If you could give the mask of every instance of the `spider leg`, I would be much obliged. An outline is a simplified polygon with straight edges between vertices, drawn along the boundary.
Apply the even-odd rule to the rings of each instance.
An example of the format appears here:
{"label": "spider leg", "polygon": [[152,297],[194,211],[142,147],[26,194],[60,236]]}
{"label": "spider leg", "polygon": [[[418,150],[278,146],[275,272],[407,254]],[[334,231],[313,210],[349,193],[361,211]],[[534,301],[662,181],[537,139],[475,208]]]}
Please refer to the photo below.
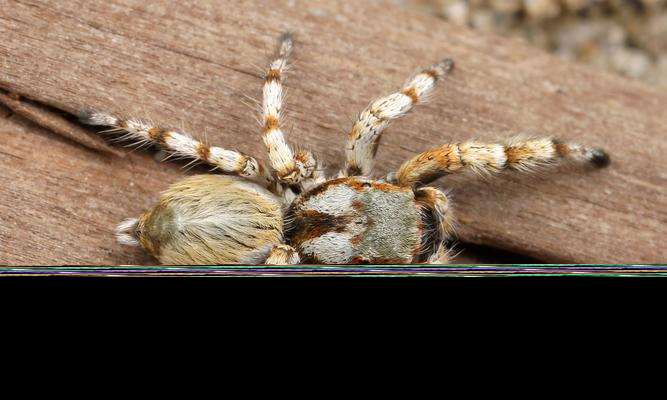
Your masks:
{"label": "spider leg", "polygon": [[348,135],[348,141],[346,147],[346,162],[344,170],[340,172],[342,176],[353,176],[357,175],[368,176],[373,168],[374,159],[382,132],[392,120],[400,118],[411,110],[431,92],[439,79],[452,69],[454,62],[450,59],[446,59],[423,70],[408,81],[399,91],[373,101],[365,110],[361,112]]}
{"label": "spider leg", "polygon": [[[422,187],[414,191],[416,201],[420,208],[422,215],[422,220],[426,222],[422,236],[422,241],[420,258],[423,258],[425,253],[429,255],[425,262],[431,263],[440,264],[448,263],[451,253],[446,246],[446,242],[455,235],[455,231],[456,223],[450,201],[444,192],[434,187]],[[413,260],[417,262],[420,260]]]}
{"label": "spider leg", "polygon": [[306,192],[319,185],[325,182],[327,179],[324,166],[316,160],[316,166],[313,170],[311,176],[303,179],[299,184],[301,192]]}
{"label": "spider leg", "polygon": [[107,113],[97,111],[87,110],[80,115],[80,120],[86,124],[98,126],[108,126],[117,131],[123,133],[122,138],[133,142],[146,144],[150,143],[158,145],[176,158],[190,158],[194,161],[201,161],[217,168],[225,172],[235,174],[258,182],[267,185],[272,179],[267,170],[260,161],[237,151],[207,145],[195,139],[184,133],[169,129],[162,128],[143,120],[134,118],[122,119]]}
{"label": "spider leg", "polygon": [[282,109],[284,94],[283,89],[284,73],[287,68],[287,62],[293,47],[293,40],[291,34],[285,33],[280,38],[278,48],[266,74],[263,92],[261,116],[262,132],[262,138],[268,152],[270,164],[280,182],[290,185],[298,184],[302,179],[310,176],[317,165],[316,160],[309,151],[300,151],[295,154],[286,141],[281,127]]}
{"label": "spider leg", "polygon": [[567,162],[576,162],[582,164],[590,164],[597,167],[603,167],[609,164],[610,159],[607,153],[600,149],[584,147],[573,143],[568,143],[552,138],[524,138],[519,137],[508,140],[505,144],[494,144],[471,141],[461,143],[447,144],[424,152],[405,162],[395,174],[391,174],[387,177],[388,181],[394,182],[401,186],[415,186],[424,185],[444,175],[469,170],[481,175],[488,175],[507,170],[516,170],[524,172],[530,172],[540,170],[546,167],[558,165]]}
{"label": "spider leg", "polygon": [[436,264],[441,265],[446,264],[450,264],[451,259],[453,258],[451,249],[447,248],[444,242],[441,242],[438,246],[435,252],[430,256],[426,262],[428,264]]}
{"label": "spider leg", "polygon": [[268,257],[265,262],[265,264],[270,265],[295,265],[300,263],[300,258],[298,253],[295,249],[288,245],[281,244],[279,245],[275,245],[270,251]]}
{"label": "spider leg", "polygon": [[296,198],[299,195],[293,191],[291,187],[287,185],[283,185],[277,182],[276,183],[275,188],[273,192],[280,197],[284,207],[288,207]]}

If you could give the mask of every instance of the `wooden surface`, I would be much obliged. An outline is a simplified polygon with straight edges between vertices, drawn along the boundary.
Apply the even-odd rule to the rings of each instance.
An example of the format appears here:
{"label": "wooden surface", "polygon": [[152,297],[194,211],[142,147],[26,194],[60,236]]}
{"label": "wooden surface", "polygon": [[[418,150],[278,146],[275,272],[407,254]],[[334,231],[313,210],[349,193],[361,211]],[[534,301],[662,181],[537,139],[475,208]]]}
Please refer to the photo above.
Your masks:
{"label": "wooden surface", "polygon": [[[465,176],[438,180],[437,185],[451,188],[460,224],[460,241],[491,246],[549,262],[658,262],[667,260],[667,110],[667,94],[640,83],[562,61],[519,42],[465,30],[428,16],[409,12],[381,2],[208,2],[74,1],[0,1],[0,87],[71,114],[86,106],[147,117],[178,127],[206,140],[264,158],[255,114],[246,97],[260,98],[262,70],[281,30],[292,30],[296,37],[295,62],[287,82],[289,141],[316,151],[333,170],[342,164],[345,134],[355,116],[371,99],[397,89],[414,70],[449,55],[457,61],[455,71],[436,91],[431,101],[387,130],[378,153],[377,176],[398,167],[403,160],[436,144],[467,139],[500,139],[519,132],[550,134],[589,145],[606,147],[613,159],[609,169],[594,171],[561,170],[531,178],[514,174],[487,181]],[[0,119],[0,262],[10,264],[32,263],[49,264],[145,264],[154,262],[140,251],[115,244],[111,232],[116,223],[149,207],[163,188],[188,173],[179,168],[184,164],[157,163],[150,152],[136,152],[123,158],[96,152],[14,116]],[[10,113],[2,107],[0,117]]]}
{"label": "wooden surface", "polygon": [[125,156],[124,152],[117,148],[110,146],[102,136],[95,132],[90,132],[83,128],[78,121],[72,121],[73,118],[66,118],[63,113],[56,110],[52,110],[39,103],[35,104],[28,100],[19,98],[21,97],[14,93],[7,94],[0,92],[0,104],[2,104],[12,112],[27,119],[35,124],[53,132],[74,142],[82,145],[92,150],[121,157]]}

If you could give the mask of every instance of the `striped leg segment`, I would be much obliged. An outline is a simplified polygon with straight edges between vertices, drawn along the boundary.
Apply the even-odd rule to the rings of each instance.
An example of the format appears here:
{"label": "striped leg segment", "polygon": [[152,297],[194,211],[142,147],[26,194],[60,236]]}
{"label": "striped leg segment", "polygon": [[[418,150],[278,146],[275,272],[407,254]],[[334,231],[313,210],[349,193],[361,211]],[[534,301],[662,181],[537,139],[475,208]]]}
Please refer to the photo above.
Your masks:
{"label": "striped leg segment", "polygon": [[279,181],[291,185],[299,183],[302,179],[309,176],[315,168],[315,161],[313,155],[308,152],[300,151],[295,155],[285,139],[284,134],[280,127],[281,123],[283,96],[284,98],[283,87],[284,73],[287,68],[287,62],[293,46],[293,41],[290,34],[283,34],[280,39],[277,52],[274,59],[271,63],[265,78],[265,82],[263,90],[263,97],[261,119],[262,127],[262,137],[267,149],[270,163]]}
{"label": "striped leg segment", "polygon": [[510,140],[505,144],[491,144],[472,141],[455,144],[446,144],[437,148],[429,150],[418,155],[404,163],[395,175],[388,178],[402,186],[416,186],[426,184],[444,175],[469,169],[481,175],[486,175],[499,172],[507,169],[529,172],[549,166],[561,164],[570,161],[590,164],[597,167],[603,167],[609,164],[610,160],[608,154],[602,150],[587,148],[577,144],[567,143],[551,138],[515,138]]}
{"label": "striped leg segment", "polygon": [[299,255],[295,249],[288,245],[280,244],[282,245],[275,245],[271,250],[264,264],[271,265],[294,265],[299,264],[300,260]]}
{"label": "striped leg segment", "polygon": [[243,177],[262,183],[266,183],[271,179],[264,166],[254,158],[235,151],[204,144],[183,133],[172,130],[160,128],[140,119],[121,119],[110,114],[97,111],[86,110],[80,114],[81,123],[98,126],[107,126],[124,133],[119,138],[130,140],[140,144],[147,143],[153,143],[176,156],[191,158],[211,165],[225,172],[239,175]]}
{"label": "striped leg segment", "polygon": [[399,91],[373,101],[360,115],[350,131],[346,148],[346,165],[342,174],[346,176],[353,176],[357,175],[368,176],[373,168],[373,161],[382,132],[389,124],[393,120],[401,117],[407,113],[427,95],[432,90],[439,79],[452,69],[454,62],[450,59],[446,59],[422,71],[416,75]]}

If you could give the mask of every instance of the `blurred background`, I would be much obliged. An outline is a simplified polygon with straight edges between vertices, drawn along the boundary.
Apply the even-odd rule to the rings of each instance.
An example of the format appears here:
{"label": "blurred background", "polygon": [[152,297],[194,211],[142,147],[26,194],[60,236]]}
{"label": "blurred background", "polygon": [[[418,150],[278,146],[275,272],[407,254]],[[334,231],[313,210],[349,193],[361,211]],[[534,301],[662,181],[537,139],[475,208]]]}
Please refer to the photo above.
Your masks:
{"label": "blurred background", "polygon": [[394,0],[397,5],[435,15],[453,23],[475,29],[524,39],[530,43],[568,60],[575,60],[626,76],[642,80],[648,83],[667,87],[667,0]]}

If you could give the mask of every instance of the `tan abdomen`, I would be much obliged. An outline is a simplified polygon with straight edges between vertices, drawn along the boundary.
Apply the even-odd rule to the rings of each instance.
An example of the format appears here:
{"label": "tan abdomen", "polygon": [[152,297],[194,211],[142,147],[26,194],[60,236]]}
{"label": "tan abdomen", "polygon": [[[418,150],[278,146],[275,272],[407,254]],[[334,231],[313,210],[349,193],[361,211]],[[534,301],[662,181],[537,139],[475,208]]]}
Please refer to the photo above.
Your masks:
{"label": "tan abdomen", "polygon": [[136,233],[141,245],[163,264],[262,264],[272,246],[282,242],[283,218],[279,200],[272,194],[260,186],[233,176],[215,175],[196,175],[175,183],[161,196],[158,204],[140,217]]}
{"label": "tan abdomen", "polygon": [[411,189],[354,177],[337,179],[326,182],[299,197],[292,205],[286,215],[286,229],[285,233],[288,243],[298,250],[304,262],[321,263],[410,263],[419,252],[421,241],[421,217]]}

